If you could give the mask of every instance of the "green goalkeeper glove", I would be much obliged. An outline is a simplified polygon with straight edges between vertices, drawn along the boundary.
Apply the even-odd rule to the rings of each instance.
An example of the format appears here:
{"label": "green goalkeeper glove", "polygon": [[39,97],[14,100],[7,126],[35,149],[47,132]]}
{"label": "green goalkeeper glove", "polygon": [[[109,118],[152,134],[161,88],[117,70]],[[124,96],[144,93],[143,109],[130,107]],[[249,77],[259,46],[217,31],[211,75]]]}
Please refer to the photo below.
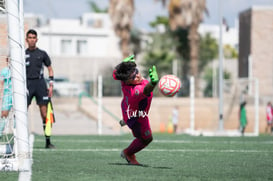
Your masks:
{"label": "green goalkeeper glove", "polygon": [[149,74],[151,81],[151,83],[153,86],[157,84],[159,80],[155,65],[153,65],[153,67],[149,69]]}
{"label": "green goalkeeper glove", "polygon": [[131,55],[129,56],[122,60],[124,61],[121,62],[135,62],[134,55]]}

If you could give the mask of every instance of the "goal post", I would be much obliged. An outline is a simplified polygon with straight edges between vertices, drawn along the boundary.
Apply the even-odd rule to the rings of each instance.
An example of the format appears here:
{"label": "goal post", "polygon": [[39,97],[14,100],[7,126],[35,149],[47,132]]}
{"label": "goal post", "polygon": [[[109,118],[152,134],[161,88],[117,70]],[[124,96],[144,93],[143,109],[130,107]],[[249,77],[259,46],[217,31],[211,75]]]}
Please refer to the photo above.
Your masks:
{"label": "goal post", "polygon": [[23,51],[24,51],[24,39],[22,36],[24,31],[24,27],[22,27],[23,23],[22,24],[23,19],[22,14],[23,16],[22,9],[22,0],[8,0],[6,5],[8,14],[8,33],[10,37],[9,40],[10,53],[11,65],[11,74],[13,90],[13,97],[14,103],[13,103],[15,115],[16,129],[16,139],[18,150],[17,156],[18,162],[18,171],[30,171],[30,158],[29,141],[28,124],[27,119],[26,86],[25,63]]}

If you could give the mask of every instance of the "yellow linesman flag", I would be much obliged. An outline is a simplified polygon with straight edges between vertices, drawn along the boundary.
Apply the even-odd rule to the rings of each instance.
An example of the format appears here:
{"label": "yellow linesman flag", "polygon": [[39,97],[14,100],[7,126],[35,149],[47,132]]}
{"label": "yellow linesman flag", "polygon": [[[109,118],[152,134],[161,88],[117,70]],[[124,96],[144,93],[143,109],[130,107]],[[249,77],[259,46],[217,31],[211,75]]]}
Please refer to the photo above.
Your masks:
{"label": "yellow linesman flag", "polygon": [[51,132],[52,126],[55,121],[54,113],[52,103],[53,102],[49,101],[47,107],[47,114],[46,119],[45,134],[47,136],[51,136]]}

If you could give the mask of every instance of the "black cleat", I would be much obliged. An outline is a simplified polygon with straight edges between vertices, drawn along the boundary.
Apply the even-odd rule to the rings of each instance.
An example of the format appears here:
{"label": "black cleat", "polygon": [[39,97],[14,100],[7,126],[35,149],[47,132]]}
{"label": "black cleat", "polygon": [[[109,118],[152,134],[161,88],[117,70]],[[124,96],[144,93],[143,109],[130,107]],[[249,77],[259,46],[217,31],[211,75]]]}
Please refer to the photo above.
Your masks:
{"label": "black cleat", "polygon": [[119,123],[121,127],[125,126],[126,124],[124,120],[120,120]]}
{"label": "black cleat", "polygon": [[53,144],[49,143],[51,144],[48,144],[44,147],[47,149],[55,149],[56,148]]}

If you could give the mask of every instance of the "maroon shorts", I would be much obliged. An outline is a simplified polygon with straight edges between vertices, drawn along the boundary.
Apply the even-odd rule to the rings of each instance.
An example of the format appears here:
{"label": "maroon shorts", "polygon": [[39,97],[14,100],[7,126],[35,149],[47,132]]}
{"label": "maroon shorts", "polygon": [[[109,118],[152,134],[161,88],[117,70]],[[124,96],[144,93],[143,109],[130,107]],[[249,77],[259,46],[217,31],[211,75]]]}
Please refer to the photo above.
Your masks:
{"label": "maroon shorts", "polygon": [[148,117],[144,117],[146,118],[134,118],[127,121],[127,124],[132,131],[133,135],[137,138],[140,138],[145,140],[151,137],[152,136],[152,132],[150,126]]}

